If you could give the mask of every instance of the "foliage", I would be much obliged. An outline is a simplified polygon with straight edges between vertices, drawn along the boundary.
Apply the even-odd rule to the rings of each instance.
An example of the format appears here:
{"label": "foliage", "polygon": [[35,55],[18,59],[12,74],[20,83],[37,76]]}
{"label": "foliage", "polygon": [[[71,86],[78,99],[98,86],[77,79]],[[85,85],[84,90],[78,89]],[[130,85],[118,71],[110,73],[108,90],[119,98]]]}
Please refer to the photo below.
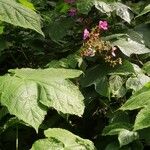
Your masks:
{"label": "foliage", "polygon": [[149,20],[150,10],[150,5],[148,0],[136,0],[132,1],[128,0],[60,0],[0,0],[0,104],[0,149],[5,150],[13,149],[26,150],[57,150],[61,149],[68,150],[131,150],[142,150],[150,147],[150,111],[150,40],[150,24]]}

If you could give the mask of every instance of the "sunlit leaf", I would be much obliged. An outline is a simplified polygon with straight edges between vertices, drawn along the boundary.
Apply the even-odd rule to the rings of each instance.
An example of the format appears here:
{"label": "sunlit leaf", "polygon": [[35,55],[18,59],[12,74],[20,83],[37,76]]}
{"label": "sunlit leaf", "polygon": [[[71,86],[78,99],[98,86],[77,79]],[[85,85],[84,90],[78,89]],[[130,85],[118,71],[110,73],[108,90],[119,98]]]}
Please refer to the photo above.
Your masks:
{"label": "sunlit leaf", "polygon": [[32,10],[27,8],[20,4],[14,1],[10,0],[0,0],[0,20],[14,25],[16,26],[20,26],[20,27],[32,29],[41,34],[42,35],[44,35],[42,31],[41,30],[41,24],[40,17],[37,13]]}
{"label": "sunlit leaf", "polygon": [[34,127],[37,130],[39,126],[42,122],[46,113],[47,109],[43,105],[53,108],[63,113],[73,114],[81,116],[83,114],[84,108],[83,97],[77,86],[76,86],[70,81],[66,78],[74,78],[79,76],[82,72],[77,70],[57,69],[52,68],[43,70],[29,69],[27,69],[22,69],[10,70],[12,76],[7,75],[0,78],[0,85],[1,103],[8,108],[10,113],[16,115],[20,119]]}
{"label": "sunlit leaf", "polygon": [[150,49],[149,49],[143,44],[138,43],[138,42],[133,40],[129,38],[120,38],[120,39],[114,42],[113,44],[119,47],[119,48],[122,52],[123,53],[128,56],[130,56],[132,54],[141,54],[150,53]]}

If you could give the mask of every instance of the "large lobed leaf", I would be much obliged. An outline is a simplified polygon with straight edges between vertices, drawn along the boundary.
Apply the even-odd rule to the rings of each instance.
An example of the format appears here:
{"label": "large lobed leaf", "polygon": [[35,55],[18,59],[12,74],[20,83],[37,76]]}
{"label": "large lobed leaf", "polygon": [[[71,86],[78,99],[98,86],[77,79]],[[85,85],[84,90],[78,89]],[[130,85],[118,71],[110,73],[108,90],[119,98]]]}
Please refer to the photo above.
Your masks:
{"label": "large lobed leaf", "polygon": [[22,69],[10,70],[11,76],[9,75],[0,77],[0,90],[1,98],[0,98],[2,105],[6,106],[11,114],[15,115],[20,119],[34,127],[37,130],[39,126],[42,122],[46,113],[46,109],[43,105],[53,108],[60,112],[70,114],[74,114],[80,116],[83,114],[84,108],[83,97],[79,90],[77,86],[76,86],[70,81],[66,78],[74,78],[79,76],[83,72],[77,70],[57,69],[52,68],[50,69],[40,70],[30,69]]}
{"label": "large lobed leaf", "polygon": [[14,25],[16,26],[20,26],[20,27],[32,29],[41,34],[42,35],[44,35],[42,31],[41,30],[40,20],[40,16],[32,10],[26,7],[25,7],[22,5],[13,0],[0,0],[0,20]]}
{"label": "large lobed leaf", "polygon": [[49,129],[44,132],[47,139],[42,139],[35,142],[32,147],[31,150],[42,150],[40,149],[47,150],[59,150],[57,149],[66,150],[96,150],[93,143],[90,141],[86,139],[83,139],[76,135],[66,130],[58,128],[52,128],[54,129]]}

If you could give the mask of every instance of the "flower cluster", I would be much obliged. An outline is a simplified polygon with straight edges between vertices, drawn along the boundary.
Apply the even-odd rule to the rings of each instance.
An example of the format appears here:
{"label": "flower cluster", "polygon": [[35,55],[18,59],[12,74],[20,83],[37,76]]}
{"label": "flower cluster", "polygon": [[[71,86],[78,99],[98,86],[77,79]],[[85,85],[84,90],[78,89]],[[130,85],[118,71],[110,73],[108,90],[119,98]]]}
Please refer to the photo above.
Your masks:
{"label": "flower cluster", "polygon": [[103,21],[101,20],[97,26],[91,30],[91,33],[86,27],[84,30],[83,34],[83,38],[84,42],[82,47],[81,50],[81,56],[86,57],[91,57],[98,56],[98,58],[101,57],[105,60],[104,61],[110,64],[110,66],[114,67],[115,66],[118,64],[122,64],[122,59],[117,57],[116,51],[117,53],[118,49],[118,48],[114,46],[112,46],[110,42],[106,41],[103,41],[100,36],[102,31],[104,31],[108,30],[108,25],[107,21]]}

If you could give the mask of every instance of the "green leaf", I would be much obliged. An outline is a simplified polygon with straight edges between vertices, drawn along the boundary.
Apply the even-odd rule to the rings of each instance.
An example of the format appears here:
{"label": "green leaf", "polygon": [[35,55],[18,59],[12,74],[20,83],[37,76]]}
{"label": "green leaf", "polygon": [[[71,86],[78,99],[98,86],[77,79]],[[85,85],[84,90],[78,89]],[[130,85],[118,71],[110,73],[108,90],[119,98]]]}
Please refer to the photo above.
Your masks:
{"label": "green leaf", "polygon": [[91,68],[85,72],[85,76],[81,79],[81,84],[83,87],[87,87],[92,85],[93,83],[94,85],[96,90],[99,94],[107,97],[109,93],[108,80],[106,76],[107,74],[107,69],[105,70],[101,65],[97,65],[97,66]]}
{"label": "green leaf", "polygon": [[119,75],[114,75],[110,76],[109,80],[109,84],[111,92],[112,92],[112,96],[115,97],[119,98],[124,96],[126,92],[125,88],[123,86],[124,83],[122,79]]}
{"label": "green leaf", "polygon": [[49,129],[44,132],[46,137],[48,138],[44,139],[41,139],[35,142],[32,147],[31,150],[61,150],[81,150],[79,149],[86,150],[96,150],[93,143],[91,141],[84,139],[80,138],[79,136],[75,135],[68,131],[63,129],[57,128],[52,128],[54,129]]}
{"label": "green leaf", "polygon": [[33,4],[27,0],[18,0],[21,4],[28,8],[29,8],[33,10],[35,10],[35,8]]}
{"label": "green leaf", "polygon": [[106,76],[102,76],[96,80],[94,84],[95,86],[96,91],[100,94],[100,95],[109,97],[109,85],[108,80]]}
{"label": "green leaf", "polygon": [[138,114],[137,114],[134,126],[134,130],[137,130],[145,128],[150,127],[150,115],[149,111],[150,107],[150,82],[146,84],[142,89],[138,91],[119,109],[124,110],[132,110],[142,108]]}
{"label": "green leaf", "polygon": [[120,144],[120,148],[121,147],[130,143],[133,142],[133,141],[138,139],[139,137],[138,133],[136,132],[130,131],[125,129],[121,131],[120,132],[118,136],[118,139]]}
{"label": "green leaf", "polygon": [[67,35],[69,29],[74,25],[73,20],[72,20],[69,18],[63,19],[65,18],[61,19],[60,20],[51,22],[49,26],[48,27],[48,31],[50,38],[54,41],[58,41],[60,40]]}
{"label": "green leaf", "polygon": [[80,116],[83,114],[84,110],[84,104],[83,100],[84,98],[79,90],[79,88],[72,83],[72,82],[66,79],[70,78],[74,78],[77,77],[82,74],[82,71],[77,70],[65,69],[59,69],[52,68],[48,69],[43,69],[45,70],[37,69],[39,70],[31,69],[20,69],[12,70],[11,72],[13,73],[18,77],[25,80],[32,81],[37,84],[38,88],[38,98],[39,102],[46,106],[51,107],[65,114],[67,113],[70,114],[74,114]]}
{"label": "green leaf", "polygon": [[119,111],[121,110],[117,111],[113,112],[113,113],[110,117],[109,123],[112,124],[120,122],[118,123],[122,122],[120,123],[125,123],[125,124],[130,122],[129,115],[127,112],[123,111]]}
{"label": "green leaf", "polygon": [[150,108],[150,104],[144,108],[140,111],[136,117],[135,124],[134,125],[134,129],[135,131],[138,130],[145,128],[146,128],[150,127],[150,110],[149,112]]}
{"label": "green leaf", "polygon": [[126,129],[130,130],[132,128],[131,124],[123,122],[116,122],[118,123],[113,123],[105,127],[103,131],[103,135],[115,135],[122,131],[122,130]]}
{"label": "green leaf", "polygon": [[63,58],[58,61],[59,60],[54,60],[52,61],[45,66],[48,68],[70,68],[75,69],[78,64],[78,66],[82,63],[83,59],[81,56],[75,54],[71,54],[73,55],[69,55],[67,58]]}
{"label": "green leaf", "polygon": [[117,15],[127,22],[130,23],[134,16],[130,8],[127,6],[121,3],[117,2],[118,3],[114,3],[113,6],[115,10],[116,14]]}
{"label": "green leaf", "polygon": [[137,17],[136,15],[136,18],[146,14],[150,12],[150,4],[148,4],[142,11]]}
{"label": "green leaf", "polygon": [[42,35],[44,35],[42,31],[41,30],[40,20],[40,16],[32,10],[27,8],[20,4],[14,1],[10,0],[0,0],[0,20],[14,25],[17,26],[23,27],[24,28],[28,28],[34,30]]}
{"label": "green leaf", "polygon": [[89,140],[80,138],[79,136],[75,135],[72,133],[66,130],[58,128],[52,128],[54,129],[49,129],[44,131],[45,136],[49,138],[53,138],[58,140],[62,142],[64,145],[64,149],[79,150],[79,149],[88,150],[96,150],[96,148],[95,148],[93,143]]}
{"label": "green leaf", "polygon": [[108,97],[109,95],[109,89],[107,75],[112,74],[121,74],[125,75],[126,74],[130,74],[134,73],[134,70],[132,65],[128,61],[124,61],[122,65],[119,65],[115,67],[114,68],[107,65],[103,63],[102,63],[99,65],[95,66],[91,68],[86,71],[84,76],[81,79],[81,84],[83,87],[87,87],[93,85],[94,85],[97,92],[101,95]]}
{"label": "green leaf", "polygon": [[6,106],[8,110],[11,114],[15,115],[20,119],[27,123],[36,129],[37,132],[38,130],[38,128],[44,119],[44,117],[46,113],[46,109],[45,109],[39,104],[38,99],[38,88],[37,83],[36,83],[32,81],[26,80],[13,76],[2,76],[4,77],[0,77],[0,82],[1,84],[0,89],[1,101],[2,105]]}
{"label": "green leaf", "polygon": [[130,99],[126,101],[126,103],[119,109],[124,110],[132,110],[142,108],[146,106],[150,103],[150,83],[146,84],[143,88],[138,91],[132,96],[131,97]]}
{"label": "green leaf", "polygon": [[73,114],[81,116],[83,114],[84,108],[83,97],[78,88],[70,81],[64,79],[69,78],[74,78],[79,76],[82,72],[77,70],[55,69],[51,68],[51,69],[40,70],[28,69],[22,69],[10,70],[12,76],[2,76],[0,79],[0,85],[1,103],[8,108],[10,113],[16,115],[20,119],[34,127],[37,131],[39,126],[42,122],[46,113],[46,109],[40,104],[40,102],[45,105],[54,108],[58,111],[62,111],[60,112],[65,113]]}
{"label": "green leaf", "polygon": [[83,97],[80,92],[78,88],[71,82],[66,80],[59,80],[58,78],[57,82],[55,79],[53,82],[45,84],[41,84],[41,89],[40,87],[41,92],[40,97],[40,102],[46,106],[54,108],[58,111],[60,111],[63,113],[74,114],[80,116],[83,114],[84,110]]}
{"label": "green leaf", "polygon": [[80,13],[84,14],[88,14],[88,13],[91,9],[91,8],[94,4],[93,5],[93,0],[81,0],[83,1],[79,0],[81,1],[77,1],[77,8]]}
{"label": "green leaf", "polygon": [[107,2],[103,1],[95,0],[94,3],[95,7],[101,12],[107,14],[109,17],[112,11],[113,13],[113,10],[116,14],[118,16],[127,22],[130,23],[134,16],[132,11],[131,8],[119,2],[115,2],[105,1]]}
{"label": "green leaf", "polygon": [[150,48],[150,39],[149,41],[150,37],[150,32],[149,27],[150,29],[150,24],[146,23],[148,24],[143,23],[145,24],[141,24],[135,27],[135,31],[139,33],[139,35],[140,33],[142,37],[145,45]]}
{"label": "green leaf", "polygon": [[134,92],[135,92],[141,89],[146,83],[150,81],[150,77],[149,77],[144,74],[139,74],[135,77],[132,77],[128,78],[127,82],[126,80],[126,88],[128,89],[132,89],[133,91]]}
{"label": "green leaf", "polygon": [[144,64],[142,70],[143,68],[144,72],[150,76],[150,61],[149,61]]}
{"label": "green leaf", "polygon": [[57,69],[53,68],[47,69],[36,69],[24,68],[22,69],[10,69],[9,72],[16,75],[16,76],[32,80],[36,81],[37,80],[42,80],[46,82],[52,81],[55,80],[64,79],[68,79],[75,78],[81,75],[82,73],[82,71],[73,69]]}
{"label": "green leaf", "polygon": [[53,138],[49,138],[45,139],[41,139],[35,142],[32,146],[31,150],[66,150],[64,148],[64,144],[58,140]]}
{"label": "green leaf", "polygon": [[94,1],[95,6],[100,12],[105,13],[108,15],[110,15],[110,12],[112,12],[112,8],[111,5],[106,3],[102,1],[95,0],[95,3]]}
{"label": "green leaf", "polygon": [[135,41],[130,38],[120,38],[120,39],[112,43],[115,45],[119,47],[119,48],[122,52],[123,53],[128,56],[130,56],[132,54],[139,54],[150,53],[150,49],[147,48],[147,46],[146,48],[144,44],[141,44],[136,41]]}

